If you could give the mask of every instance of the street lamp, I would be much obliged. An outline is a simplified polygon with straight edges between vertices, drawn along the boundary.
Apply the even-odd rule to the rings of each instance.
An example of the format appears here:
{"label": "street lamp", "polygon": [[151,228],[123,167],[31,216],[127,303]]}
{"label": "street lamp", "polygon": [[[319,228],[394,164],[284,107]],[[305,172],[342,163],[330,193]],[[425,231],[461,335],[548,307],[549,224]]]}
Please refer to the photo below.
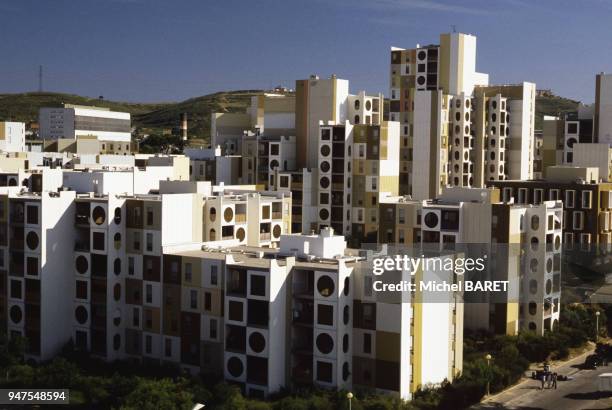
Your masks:
{"label": "street lamp", "polygon": [[349,410],[352,410],[352,400],[354,396],[353,396],[352,392],[348,392],[346,396],[349,402]]}
{"label": "street lamp", "polygon": [[487,354],[486,353],[485,358],[487,362],[487,378],[486,395],[489,396],[490,394],[490,362],[492,358],[493,357],[489,354]]}
{"label": "street lamp", "polygon": [[599,321],[600,311],[596,311],[595,313],[596,317],[596,334],[595,343],[599,342],[598,341],[599,331]]}

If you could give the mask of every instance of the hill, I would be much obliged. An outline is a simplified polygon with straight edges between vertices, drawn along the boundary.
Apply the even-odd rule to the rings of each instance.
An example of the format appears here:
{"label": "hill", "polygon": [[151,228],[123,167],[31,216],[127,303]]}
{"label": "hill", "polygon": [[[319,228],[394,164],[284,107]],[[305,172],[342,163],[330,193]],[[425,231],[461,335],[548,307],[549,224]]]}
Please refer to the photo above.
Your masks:
{"label": "hill", "polygon": [[160,133],[164,130],[178,127],[181,113],[187,113],[189,125],[189,135],[199,139],[208,139],[210,131],[210,113],[215,112],[236,112],[245,110],[250,103],[250,98],[264,90],[244,90],[240,91],[220,92],[190,99],[180,102],[158,103],[134,103],[103,100],[70,94],[45,92],[41,93],[36,92],[13,94],[0,94],[0,119],[27,122],[37,121],[39,107],[60,107],[63,103],[79,105],[92,105],[110,108],[111,110],[131,113],[133,126],[141,128],[143,132],[152,133]]}
{"label": "hill", "polygon": [[[193,98],[180,102],[154,103],[134,103],[103,100],[70,94],[45,92],[41,93],[36,92],[15,94],[0,94],[0,119],[28,122],[37,121],[39,107],[59,107],[64,103],[80,105],[93,105],[110,108],[111,110],[128,112],[132,114],[133,125],[145,133],[159,133],[179,126],[180,113],[187,113],[189,125],[189,134],[203,144],[209,139],[210,129],[210,114],[214,112],[237,112],[244,111],[250,103],[250,98],[264,90],[239,90],[237,91],[221,92]],[[550,95],[536,98],[536,129],[541,129],[543,115],[556,115],[576,109],[578,102],[567,98]]]}
{"label": "hill", "polygon": [[555,116],[572,111],[576,110],[579,103],[580,102],[554,95],[536,97],[535,129],[541,130],[542,128],[543,115]]}

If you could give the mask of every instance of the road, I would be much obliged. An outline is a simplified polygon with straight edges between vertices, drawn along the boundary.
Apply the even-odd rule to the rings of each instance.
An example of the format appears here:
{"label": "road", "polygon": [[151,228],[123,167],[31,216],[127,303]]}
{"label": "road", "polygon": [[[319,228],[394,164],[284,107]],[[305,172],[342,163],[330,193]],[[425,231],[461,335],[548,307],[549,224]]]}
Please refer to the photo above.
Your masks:
{"label": "road", "polygon": [[612,365],[601,367],[596,370],[581,369],[581,365],[588,354],[593,352],[588,352],[552,369],[559,374],[571,376],[574,380],[558,381],[558,389],[548,389],[540,390],[541,382],[529,379],[495,395],[472,407],[472,409],[539,409],[562,410],[605,409],[612,408],[612,395],[601,395],[597,390],[597,378],[599,374],[612,372]]}

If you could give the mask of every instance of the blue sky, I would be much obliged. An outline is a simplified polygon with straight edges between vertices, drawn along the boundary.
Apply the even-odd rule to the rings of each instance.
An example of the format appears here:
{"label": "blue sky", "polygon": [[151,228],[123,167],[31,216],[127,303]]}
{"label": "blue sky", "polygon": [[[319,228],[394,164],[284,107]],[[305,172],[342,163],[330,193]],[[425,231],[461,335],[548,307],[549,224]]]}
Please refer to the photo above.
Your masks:
{"label": "blue sky", "polygon": [[454,0],[283,0],[0,0],[0,55],[8,57],[0,61],[0,93],[37,90],[38,64],[44,65],[45,89],[129,101],[176,101],[221,90],[267,88],[280,84],[293,87],[295,79],[304,78],[313,73],[326,77],[333,73],[351,81],[351,91],[388,92],[389,46],[412,47],[416,44],[438,43],[438,33],[450,31],[453,24],[457,30],[478,35],[477,70],[489,73],[492,83],[536,82],[539,88],[551,88],[558,94],[588,102],[593,101],[595,73],[612,70],[612,0]]}

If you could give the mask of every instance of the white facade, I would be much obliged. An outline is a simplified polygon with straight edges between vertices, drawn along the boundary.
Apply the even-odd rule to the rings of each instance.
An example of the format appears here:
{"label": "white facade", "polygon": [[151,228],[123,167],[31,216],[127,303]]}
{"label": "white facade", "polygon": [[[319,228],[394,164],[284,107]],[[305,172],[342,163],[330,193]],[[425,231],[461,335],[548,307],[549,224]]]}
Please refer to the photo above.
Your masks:
{"label": "white facade", "polygon": [[45,139],[57,139],[61,138],[70,139],[75,139],[80,136],[96,136],[99,141],[106,141],[131,142],[131,117],[129,113],[119,112],[112,111],[95,107],[89,107],[67,106],[64,108],[40,108],[39,115],[40,138]]}
{"label": "white facade", "polygon": [[0,151],[9,152],[21,152],[25,151],[25,123],[19,122],[0,122]]}

